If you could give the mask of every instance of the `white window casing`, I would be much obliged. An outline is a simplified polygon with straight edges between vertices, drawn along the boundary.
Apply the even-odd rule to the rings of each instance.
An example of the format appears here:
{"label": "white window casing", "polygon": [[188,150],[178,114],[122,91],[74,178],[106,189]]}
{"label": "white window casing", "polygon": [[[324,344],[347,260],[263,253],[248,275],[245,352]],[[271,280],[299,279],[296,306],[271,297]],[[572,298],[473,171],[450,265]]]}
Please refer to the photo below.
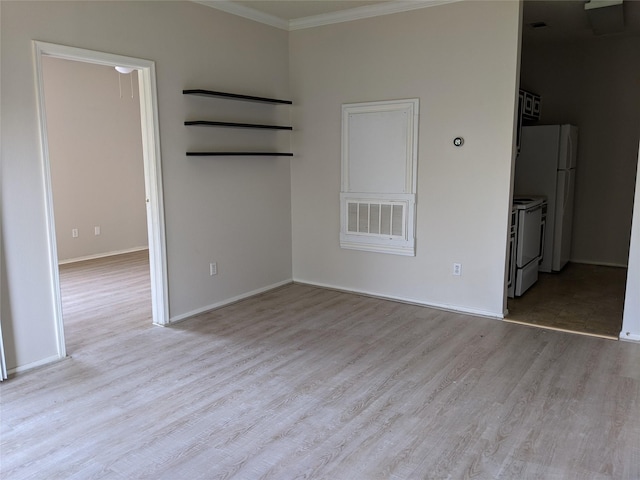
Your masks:
{"label": "white window casing", "polygon": [[415,255],[415,219],[417,171],[417,148],[419,99],[401,100],[346,104],[342,105],[342,167],[340,244],[342,248],[411,256]]}

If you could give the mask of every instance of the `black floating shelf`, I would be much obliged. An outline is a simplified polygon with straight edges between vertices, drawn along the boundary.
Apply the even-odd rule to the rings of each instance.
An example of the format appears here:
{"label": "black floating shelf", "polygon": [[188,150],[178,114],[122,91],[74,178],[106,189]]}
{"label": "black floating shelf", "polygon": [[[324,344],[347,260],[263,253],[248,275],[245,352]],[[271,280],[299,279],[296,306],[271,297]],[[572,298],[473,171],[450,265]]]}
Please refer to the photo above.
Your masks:
{"label": "black floating shelf", "polygon": [[208,121],[185,121],[184,125],[188,126],[197,125],[202,126],[223,127],[240,128],[257,129],[280,130],[292,130],[291,126],[268,125],[260,124],[238,123],[230,122]]}
{"label": "black floating shelf", "polygon": [[266,152],[186,152],[186,156],[293,156],[293,153]]}
{"label": "black floating shelf", "polygon": [[191,89],[189,90],[183,90],[183,94],[188,95],[197,95],[201,96],[222,98],[262,103],[279,104],[285,104],[290,105],[293,101],[269,98],[236,94],[200,89]]}

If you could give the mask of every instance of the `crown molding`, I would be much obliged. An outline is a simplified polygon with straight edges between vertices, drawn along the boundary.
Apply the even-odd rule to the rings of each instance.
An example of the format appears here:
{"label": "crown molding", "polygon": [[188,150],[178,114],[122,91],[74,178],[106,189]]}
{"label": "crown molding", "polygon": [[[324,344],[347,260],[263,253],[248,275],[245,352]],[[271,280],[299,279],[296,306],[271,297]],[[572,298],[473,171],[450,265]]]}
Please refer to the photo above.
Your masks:
{"label": "crown molding", "polygon": [[265,24],[277,28],[289,31],[289,21],[276,16],[267,14],[259,11],[236,3],[230,0],[193,0],[194,2],[245,18]]}
{"label": "crown molding", "polygon": [[331,13],[317,15],[295,19],[288,21],[276,16],[267,14],[234,2],[230,0],[193,0],[194,2],[281,29],[290,31],[369,18],[419,9],[462,1],[464,0],[402,0],[363,6]]}
{"label": "crown molding", "polygon": [[331,13],[324,14],[294,19],[288,22],[290,31],[338,23],[353,21],[362,19],[415,10],[429,7],[458,2],[464,0],[396,0],[398,1],[363,6]]}

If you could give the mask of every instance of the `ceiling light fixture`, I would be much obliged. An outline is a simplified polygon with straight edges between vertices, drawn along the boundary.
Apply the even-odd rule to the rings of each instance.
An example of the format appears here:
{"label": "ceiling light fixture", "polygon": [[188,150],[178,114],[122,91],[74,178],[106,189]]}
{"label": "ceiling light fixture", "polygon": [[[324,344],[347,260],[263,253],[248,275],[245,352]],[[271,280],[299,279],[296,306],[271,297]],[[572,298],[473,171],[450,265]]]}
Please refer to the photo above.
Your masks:
{"label": "ceiling light fixture", "polygon": [[119,73],[124,74],[129,74],[135,69],[131,67],[115,66],[115,68]]}
{"label": "ceiling light fixture", "polygon": [[[114,66],[115,70],[120,74],[130,74],[136,69],[132,67]],[[131,91],[131,98],[134,98],[133,89],[133,75],[130,75]],[[121,75],[118,75],[120,98],[122,98]]]}

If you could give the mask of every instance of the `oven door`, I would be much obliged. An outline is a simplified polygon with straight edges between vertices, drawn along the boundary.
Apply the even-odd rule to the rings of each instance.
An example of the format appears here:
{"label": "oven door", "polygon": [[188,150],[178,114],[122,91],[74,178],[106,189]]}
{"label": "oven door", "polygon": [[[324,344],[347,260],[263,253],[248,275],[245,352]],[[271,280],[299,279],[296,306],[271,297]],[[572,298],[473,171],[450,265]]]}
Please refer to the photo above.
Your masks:
{"label": "oven door", "polygon": [[514,297],[515,289],[516,263],[516,240],[515,231],[512,231],[510,235],[509,246],[508,270],[507,279],[507,295],[510,299]]}
{"label": "oven door", "polygon": [[522,268],[531,262],[539,259],[541,255],[540,244],[542,213],[542,205],[537,206],[529,209],[519,211],[516,262],[518,268]]}

